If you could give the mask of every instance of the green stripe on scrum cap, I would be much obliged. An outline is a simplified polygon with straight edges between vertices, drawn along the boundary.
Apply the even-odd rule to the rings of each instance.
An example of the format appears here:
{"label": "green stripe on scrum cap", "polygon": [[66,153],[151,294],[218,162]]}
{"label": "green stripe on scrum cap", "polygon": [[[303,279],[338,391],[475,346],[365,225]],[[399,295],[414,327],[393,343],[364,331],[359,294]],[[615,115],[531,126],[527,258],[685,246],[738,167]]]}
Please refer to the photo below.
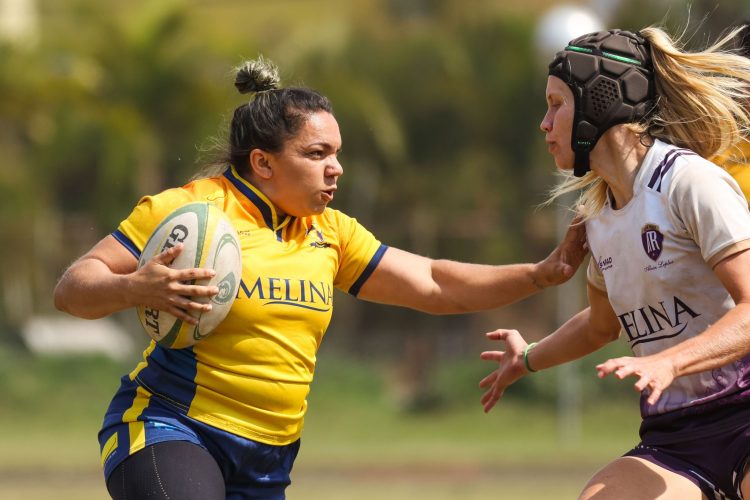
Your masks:
{"label": "green stripe on scrum cap", "polygon": [[612,53],[601,51],[603,52],[598,53],[591,49],[574,46],[568,46],[564,49],[571,51],[591,54],[598,55],[614,60],[627,63],[636,65],[640,66],[643,64],[641,62],[635,59],[617,55]]}

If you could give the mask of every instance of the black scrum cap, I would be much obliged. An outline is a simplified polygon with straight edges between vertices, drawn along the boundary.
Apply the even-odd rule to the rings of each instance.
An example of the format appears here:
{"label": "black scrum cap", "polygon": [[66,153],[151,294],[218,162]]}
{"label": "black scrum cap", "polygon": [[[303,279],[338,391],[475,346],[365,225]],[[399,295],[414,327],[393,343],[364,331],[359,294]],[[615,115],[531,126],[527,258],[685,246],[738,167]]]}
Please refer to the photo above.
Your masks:
{"label": "black scrum cap", "polygon": [[587,34],[570,41],[568,46],[557,54],[549,67],[549,74],[563,80],[572,90],[575,101],[575,110],[571,143],[575,156],[574,175],[580,177],[590,170],[589,154],[602,134],[613,125],[640,121],[653,110],[655,102],[655,88],[649,43],[640,34],[619,30],[609,30]]}

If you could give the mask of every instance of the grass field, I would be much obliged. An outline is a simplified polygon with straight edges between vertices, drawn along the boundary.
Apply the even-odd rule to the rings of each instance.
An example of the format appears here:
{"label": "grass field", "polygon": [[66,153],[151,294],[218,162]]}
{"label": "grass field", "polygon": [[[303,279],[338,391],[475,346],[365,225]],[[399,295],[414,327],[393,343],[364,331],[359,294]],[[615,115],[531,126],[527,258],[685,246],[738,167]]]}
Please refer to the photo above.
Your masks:
{"label": "grass field", "polygon": [[[605,404],[584,403],[578,436],[561,437],[554,403],[511,397],[486,416],[477,402],[480,393],[465,366],[445,366],[438,378],[452,381],[441,395],[441,403],[430,411],[405,413],[394,405],[382,380],[382,366],[326,359],[322,364],[313,387],[303,443],[288,493],[289,500],[384,499],[573,499],[586,479],[603,463],[626,450],[634,442],[638,423],[637,406],[631,398],[616,398]],[[121,374],[131,368],[102,359],[36,359],[0,351],[0,497],[9,500],[91,500],[108,498],[100,475],[96,435],[102,414]],[[543,376],[554,378],[553,371]]]}

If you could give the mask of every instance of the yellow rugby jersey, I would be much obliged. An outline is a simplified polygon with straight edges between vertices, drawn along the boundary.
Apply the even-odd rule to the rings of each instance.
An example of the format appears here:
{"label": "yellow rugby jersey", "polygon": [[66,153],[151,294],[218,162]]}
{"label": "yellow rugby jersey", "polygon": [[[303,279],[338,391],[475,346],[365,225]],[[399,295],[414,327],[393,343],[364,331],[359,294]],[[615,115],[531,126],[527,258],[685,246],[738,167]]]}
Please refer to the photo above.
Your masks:
{"label": "yellow rugby jersey", "polygon": [[714,157],[712,161],[726,170],[736,181],[739,185],[746,199],[750,202],[750,142],[742,141],[739,145],[730,152]]}
{"label": "yellow rugby jersey", "polygon": [[307,405],[306,399],[313,376],[317,351],[332,315],[334,286],[355,296],[377,265],[386,249],[375,237],[355,220],[336,210],[327,208],[321,215],[300,218],[278,215],[273,205],[261,192],[230,168],[221,176],[196,180],[180,188],[170,189],[154,196],[144,197],[112,235],[138,257],[153,230],[165,216],[179,206],[194,201],[209,201],[223,209],[232,221],[240,238],[243,263],[242,279],[237,297],[228,316],[209,336],[190,348],[168,349],[151,342],[144,354],[144,360],[128,375],[133,399],[124,403],[120,394],[110,407],[103,426],[136,421],[151,397],[157,397],[193,418],[226,431],[268,444],[282,445],[294,442],[300,435]]}

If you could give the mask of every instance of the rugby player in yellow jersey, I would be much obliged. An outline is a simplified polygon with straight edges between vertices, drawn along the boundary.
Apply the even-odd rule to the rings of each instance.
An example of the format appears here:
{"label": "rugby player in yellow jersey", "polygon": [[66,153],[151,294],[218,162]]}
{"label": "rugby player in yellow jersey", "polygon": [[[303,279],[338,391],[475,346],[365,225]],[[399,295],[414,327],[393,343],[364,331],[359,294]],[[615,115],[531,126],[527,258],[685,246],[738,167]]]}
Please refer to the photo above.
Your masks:
{"label": "rugby player in yellow jersey", "polygon": [[[712,158],[712,161],[725,169],[737,182],[740,186],[746,199],[750,200],[750,136],[737,146],[722,154]],[[750,22],[745,22],[742,32],[738,36],[737,46],[740,53],[750,58]]]}
{"label": "rugby player in yellow jersey", "polygon": [[726,153],[713,158],[712,161],[726,170],[735,180],[739,185],[746,199],[750,200],[750,143],[748,139]]}
{"label": "rugby player in yellow jersey", "polygon": [[462,313],[499,307],[569,279],[586,254],[581,228],[571,228],[560,246],[541,263],[494,266],[430,259],[384,245],[354,219],[327,207],[334,197],[342,167],[337,158],[341,146],[341,135],[328,99],[308,88],[279,88],[276,67],[262,59],[248,62],[238,70],[235,86],[243,93],[254,92],[253,100],[236,108],[230,128],[229,147],[220,172],[205,175],[184,186],[143,198],[121,225],[68,268],[55,289],[56,307],[79,317],[96,318],[142,304],[194,322],[188,311],[206,310],[209,306],[185,298],[216,295],[217,289],[183,283],[212,275],[208,269],[175,270],[168,267],[181,248],[168,249],[138,270],[137,262],[146,241],[160,219],[180,205],[197,200],[209,200],[227,212],[240,236],[244,266],[239,293],[228,316],[211,335],[188,349],[168,349],[151,342],[141,363],[123,380],[105,415],[99,437],[107,488],[113,499],[158,498],[214,500],[228,498],[281,499],[290,480],[289,475],[296,455],[318,348],[333,311],[333,286],[367,301],[403,306],[434,314]]}

